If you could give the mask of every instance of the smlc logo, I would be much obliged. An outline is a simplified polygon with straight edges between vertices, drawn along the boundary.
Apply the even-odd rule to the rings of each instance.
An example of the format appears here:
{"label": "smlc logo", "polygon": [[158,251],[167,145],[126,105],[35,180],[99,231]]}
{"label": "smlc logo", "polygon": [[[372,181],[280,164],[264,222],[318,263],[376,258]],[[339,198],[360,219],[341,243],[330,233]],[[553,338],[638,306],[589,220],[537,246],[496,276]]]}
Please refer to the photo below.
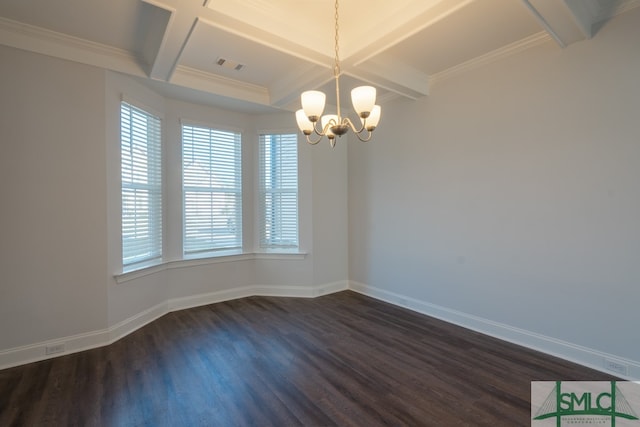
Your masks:
{"label": "smlc logo", "polygon": [[546,425],[559,427],[564,426],[596,425],[605,426],[640,426],[640,422],[634,408],[640,404],[640,388],[637,383],[612,381],[608,382],[532,382],[532,425],[541,427]]}

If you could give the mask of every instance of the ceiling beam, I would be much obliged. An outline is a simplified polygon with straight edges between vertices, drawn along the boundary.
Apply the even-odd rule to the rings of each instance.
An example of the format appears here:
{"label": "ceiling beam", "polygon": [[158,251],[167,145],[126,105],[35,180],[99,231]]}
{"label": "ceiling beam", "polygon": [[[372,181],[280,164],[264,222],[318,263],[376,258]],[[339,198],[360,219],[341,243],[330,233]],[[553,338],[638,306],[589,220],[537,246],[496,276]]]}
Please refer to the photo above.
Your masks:
{"label": "ceiling beam", "polygon": [[356,66],[347,61],[344,65],[345,72],[354,77],[391,91],[408,98],[416,99],[429,94],[429,80],[428,75],[412,67],[397,60],[389,55],[381,54],[373,58]]}
{"label": "ceiling beam", "polygon": [[153,22],[152,28],[157,37],[161,35],[157,46],[155,55],[153,55],[151,44],[147,44],[147,51],[144,53],[149,64],[149,77],[156,80],[169,81],[178,63],[178,60],[194,27],[196,20],[196,15],[191,7],[179,6],[175,0],[169,0],[170,4],[165,3],[154,0],[142,0],[146,3],[164,11],[164,15],[168,15],[168,19],[165,20],[163,32],[161,26],[162,22]]}
{"label": "ceiling beam", "polygon": [[[555,41],[560,47],[564,48],[571,44],[591,37],[591,22],[589,22],[589,15],[585,13],[583,9],[576,13],[577,7],[572,8],[564,1],[534,0],[521,0],[525,7],[530,11],[533,16]],[[580,0],[586,2],[596,1],[594,0]]]}
{"label": "ceiling beam", "polygon": [[171,83],[181,86],[214,94],[245,101],[261,105],[270,106],[270,101],[269,94],[267,89],[261,86],[255,85],[183,66],[177,66],[172,76]]}
{"label": "ceiling beam", "polygon": [[391,21],[385,24],[386,32],[382,31],[372,34],[362,40],[368,40],[365,46],[361,46],[354,52],[346,51],[344,55],[344,59],[349,61],[357,67],[361,64],[376,56],[381,54],[394,46],[454,13],[461,8],[471,3],[474,0],[444,0],[436,2],[427,2],[421,0],[414,3],[414,7],[410,9],[410,15],[404,15],[400,18]]}

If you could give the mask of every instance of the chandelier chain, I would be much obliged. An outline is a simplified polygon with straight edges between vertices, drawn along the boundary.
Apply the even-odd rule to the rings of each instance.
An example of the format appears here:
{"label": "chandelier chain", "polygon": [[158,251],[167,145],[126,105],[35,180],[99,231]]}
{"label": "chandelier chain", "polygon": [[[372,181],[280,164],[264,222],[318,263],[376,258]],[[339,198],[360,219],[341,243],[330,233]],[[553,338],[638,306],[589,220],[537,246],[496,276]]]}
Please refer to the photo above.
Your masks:
{"label": "chandelier chain", "polygon": [[338,0],[336,0],[335,3],[335,57],[334,72],[334,76],[339,76],[340,72],[339,46],[339,25]]}

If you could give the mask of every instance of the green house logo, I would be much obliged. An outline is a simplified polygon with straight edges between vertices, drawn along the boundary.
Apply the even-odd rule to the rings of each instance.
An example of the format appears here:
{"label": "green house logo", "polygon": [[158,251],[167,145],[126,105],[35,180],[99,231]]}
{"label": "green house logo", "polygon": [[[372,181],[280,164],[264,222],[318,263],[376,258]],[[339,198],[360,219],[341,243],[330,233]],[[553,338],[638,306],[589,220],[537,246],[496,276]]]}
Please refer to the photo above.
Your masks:
{"label": "green house logo", "polygon": [[534,388],[534,383],[548,384],[544,382],[532,382],[532,426],[536,426],[535,421],[548,420],[555,420],[556,427],[567,425],[577,426],[586,425],[616,426],[616,421],[625,421],[624,425],[629,425],[628,421],[638,421],[632,425],[640,425],[640,421],[630,402],[620,388],[619,384],[633,384],[631,400],[636,406],[640,401],[640,394],[638,384],[634,383],[613,381],[607,382],[568,382],[556,381],[553,387],[541,404],[534,412],[534,398],[539,397],[539,388]]}

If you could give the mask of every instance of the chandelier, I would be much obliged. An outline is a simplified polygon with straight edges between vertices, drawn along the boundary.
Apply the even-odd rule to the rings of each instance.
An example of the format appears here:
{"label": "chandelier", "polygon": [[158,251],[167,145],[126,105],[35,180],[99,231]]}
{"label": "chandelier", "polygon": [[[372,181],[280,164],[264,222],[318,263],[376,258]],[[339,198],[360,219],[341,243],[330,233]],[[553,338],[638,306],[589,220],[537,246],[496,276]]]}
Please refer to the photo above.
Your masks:
{"label": "chandelier", "polygon": [[[351,95],[353,107],[360,119],[361,125],[357,128],[348,117],[342,117],[341,113],[339,83],[340,70],[339,47],[338,0],[335,0],[335,58],[333,70],[334,74],[336,93],[337,114],[330,114],[322,115],[325,105],[326,96],[323,92],[312,90],[301,93],[301,100],[302,108],[296,112],[296,120],[299,128],[306,137],[308,144],[316,145],[325,135],[329,140],[331,147],[335,147],[336,136],[341,136],[351,129],[361,142],[369,141],[380,119],[381,107],[375,104],[376,96],[376,89],[371,86],[361,86],[352,90]],[[312,132],[319,136],[315,141],[311,139]],[[320,128],[316,125],[320,122]]]}

